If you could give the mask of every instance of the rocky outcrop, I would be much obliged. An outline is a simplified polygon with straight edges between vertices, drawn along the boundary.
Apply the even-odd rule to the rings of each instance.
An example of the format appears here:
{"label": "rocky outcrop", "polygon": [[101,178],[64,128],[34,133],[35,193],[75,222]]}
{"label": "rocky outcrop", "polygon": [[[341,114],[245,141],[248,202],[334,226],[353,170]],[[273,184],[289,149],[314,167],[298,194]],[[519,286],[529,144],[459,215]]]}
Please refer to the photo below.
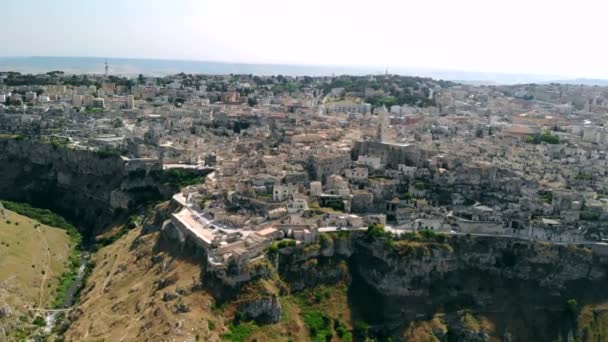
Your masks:
{"label": "rocky outcrop", "polygon": [[275,295],[267,295],[254,300],[242,303],[238,305],[239,312],[247,319],[252,319],[261,324],[276,323],[280,322],[281,310],[281,306],[277,296]]}
{"label": "rocky outcrop", "polygon": [[0,306],[0,318],[10,317],[11,316],[13,312],[11,308],[8,304],[4,304],[1,308]]}
{"label": "rocky outcrop", "polygon": [[279,275],[285,281],[289,284],[292,291],[299,291],[320,285],[341,283],[350,284],[351,278],[348,263],[348,259],[353,253],[353,244],[354,240],[345,236],[322,234],[319,244],[300,247],[293,247],[281,249],[276,257],[276,263]]}

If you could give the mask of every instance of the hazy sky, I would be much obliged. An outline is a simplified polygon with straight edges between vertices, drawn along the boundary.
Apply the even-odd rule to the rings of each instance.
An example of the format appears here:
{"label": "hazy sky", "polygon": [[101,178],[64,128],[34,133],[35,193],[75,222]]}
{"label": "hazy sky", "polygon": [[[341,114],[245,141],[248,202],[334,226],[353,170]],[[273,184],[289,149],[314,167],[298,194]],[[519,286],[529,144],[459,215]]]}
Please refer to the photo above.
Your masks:
{"label": "hazy sky", "polygon": [[608,1],[604,0],[369,0],[142,0],[1,0],[0,5],[0,56],[83,56],[182,59],[264,63],[315,64],[420,67],[469,71],[513,72],[583,77],[608,77],[608,46],[605,33]]}

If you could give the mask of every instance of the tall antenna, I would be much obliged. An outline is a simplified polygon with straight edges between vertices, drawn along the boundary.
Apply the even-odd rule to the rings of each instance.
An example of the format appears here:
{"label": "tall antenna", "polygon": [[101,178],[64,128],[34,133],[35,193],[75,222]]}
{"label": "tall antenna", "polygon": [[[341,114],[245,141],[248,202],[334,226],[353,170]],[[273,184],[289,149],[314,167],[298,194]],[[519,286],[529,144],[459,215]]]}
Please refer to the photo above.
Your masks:
{"label": "tall antenna", "polygon": [[108,77],[108,73],[109,69],[107,58],[105,60],[105,75],[106,79]]}

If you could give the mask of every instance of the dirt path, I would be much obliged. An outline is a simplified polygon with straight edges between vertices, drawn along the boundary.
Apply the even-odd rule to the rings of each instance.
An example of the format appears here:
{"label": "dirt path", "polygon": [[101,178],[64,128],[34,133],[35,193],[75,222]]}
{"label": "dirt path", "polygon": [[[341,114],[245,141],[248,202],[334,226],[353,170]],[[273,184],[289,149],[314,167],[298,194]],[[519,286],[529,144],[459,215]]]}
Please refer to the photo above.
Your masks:
{"label": "dirt path", "polygon": [[117,255],[114,255],[114,260],[110,271],[103,284],[103,285],[100,290],[101,291],[101,295],[103,295],[105,289],[108,284],[110,283],[112,276],[116,270],[116,268],[118,257]]}
{"label": "dirt path", "polygon": [[47,277],[48,276],[50,272],[51,256],[49,249],[48,243],[44,234],[40,228],[41,227],[37,227],[36,230],[40,233],[42,242],[43,242],[47,256],[47,262],[44,269],[43,270],[43,277],[40,285],[39,296],[39,302],[38,307],[41,308],[43,307],[44,287]]}

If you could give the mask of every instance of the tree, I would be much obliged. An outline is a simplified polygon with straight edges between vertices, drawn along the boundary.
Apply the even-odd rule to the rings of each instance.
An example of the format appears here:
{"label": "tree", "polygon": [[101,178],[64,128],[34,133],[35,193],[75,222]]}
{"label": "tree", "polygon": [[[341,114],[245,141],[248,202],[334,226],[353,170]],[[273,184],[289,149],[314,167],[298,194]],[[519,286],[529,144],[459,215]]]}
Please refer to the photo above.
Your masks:
{"label": "tree", "polygon": [[247,101],[249,106],[251,107],[255,107],[253,106],[257,105],[257,99],[253,97],[249,97]]}

